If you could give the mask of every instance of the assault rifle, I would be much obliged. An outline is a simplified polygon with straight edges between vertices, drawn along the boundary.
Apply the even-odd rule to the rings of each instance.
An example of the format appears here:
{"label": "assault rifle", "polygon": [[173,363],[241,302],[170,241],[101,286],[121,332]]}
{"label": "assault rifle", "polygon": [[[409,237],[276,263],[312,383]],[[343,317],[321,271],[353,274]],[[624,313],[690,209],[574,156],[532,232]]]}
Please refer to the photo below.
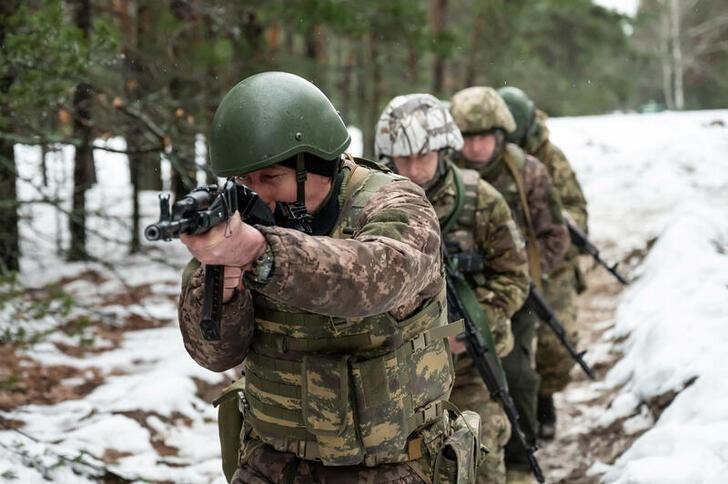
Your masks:
{"label": "assault rifle", "polygon": [[[579,353],[569,341],[562,323],[558,319],[552,309],[538,289],[531,283],[528,297],[526,303],[537,316],[542,321],[554,332],[559,340],[568,352],[585,372],[590,379],[594,380],[595,376],[592,370],[583,359],[584,352]],[[450,256],[458,272],[462,274],[487,272],[488,270],[484,265],[481,257],[477,254],[470,254],[456,253]],[[450,245],[452,248],[456,245]]]}
{"label": "assault rifle", "polygon": [[[229,179],[220,190],[217,185],[210,185],[197,188],[173,204],[170,211],[170,194],[160,194],[160,217],[159,221],[146,227],[144,233],[146,238],[151,241],[163,240],[168,241],[177,238],[182,234],[202,234],[216,225],[226,222],[237,210],[246,223],[260,225],[275,225],[273,213],[254,191]],[[221,317],[224,267],[217,265],[205,265],[204,295],[200,326],[204,339],[211,340],[220,340],[220,321]]]}
{"label": "assault rifle", "polygon": [[[445,243],[442,248],[446,269],[447,296],[448,306],[454,318],[464,320],[464,332],[458,336],[458,340],[464,340],[467,351],[493,399],[500,401],[516,437],[527,453],[529,464],[534,476],[540,484],[546,481],[535,454],[536,448],[528,444],[518,422],[519,418],[518,412],[509,394],[506,379],[496,355],[490,350],[486,344],[483,334],[462,300],[458,289],[462,288],[464,293],[472,294],[464,275],[457,267],[457,260],[451,259]],[[473,297],[472,303],[477,304],[477,300]],[[487,327],[482,331],[490,331]]]}
{"label": "assault rifle", "polygon": [[618,262],[610,266],[600,257],[599,249],[591,243],[585,233],[581,231],[578,227],[568,220],[567,225],[572,243],[583,251],[592,256],[595,261],[609,272],[623,285],[628,285],[629,283],[622,275],[617,272]]}
{"label": "assault rifle", "polygon": [[595,380],[596,378],[593,371],[583,359],[583,357],[586,351],[578,352],[569,341],[562,323],[558,319],[552,309],[538,289],[531,282],[529,294],[525,303],[537,316],[542,321],[554,332],[561,343],[590,379]]}

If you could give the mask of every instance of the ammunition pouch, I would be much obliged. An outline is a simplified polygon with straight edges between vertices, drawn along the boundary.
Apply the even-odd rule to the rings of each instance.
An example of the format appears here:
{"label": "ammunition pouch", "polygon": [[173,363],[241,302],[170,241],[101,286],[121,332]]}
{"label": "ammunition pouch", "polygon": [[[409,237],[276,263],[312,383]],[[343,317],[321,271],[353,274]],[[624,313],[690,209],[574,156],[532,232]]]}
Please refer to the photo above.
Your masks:
{"label": "ammunition pouch", "polygon": [[445,483],[450,484],[469,484],[476,481],[478,467],[488,450],[479,443],[480,416],[476,412],[468,411],[462,411],[455,419],[450,421],[451,434],[445,439],[443,444],[434,452],[434,469],[433,484]]}
{"label": "ammunition pouch", "polygon": [[218,407],[218,429],[221,448],[222,465],[225,477],[229,483],[234,473],[237,469],[241,444],[241,434],[244,425],[245,403],[243,393],[244,379],[240,379],[224,389],[220,397],[213,401],[213,405]]}

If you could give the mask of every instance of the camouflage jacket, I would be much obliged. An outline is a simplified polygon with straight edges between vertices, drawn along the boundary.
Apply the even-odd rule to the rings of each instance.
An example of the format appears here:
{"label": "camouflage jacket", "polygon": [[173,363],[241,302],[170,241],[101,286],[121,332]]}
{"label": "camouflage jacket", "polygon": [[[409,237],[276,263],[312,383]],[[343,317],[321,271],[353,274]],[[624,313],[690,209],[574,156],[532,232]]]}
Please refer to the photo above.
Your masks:
{"label": "camouflage jacket", "polygon": [[480,178],[479,174],[472,170],[461,170],[447,161],[447,171],[433,187],[428,190],[427,195],[441,221],[451,214],[455,207],[456,188],[453,170],[460,170],[467,191],[466,203],[471,205],[471,209],[466,209],[450,231],[442,236],[448,241],[457,242],[463,252],[475,252],[480,255],[487,270],[482,274],[476,274],[472,279],[476,295],[491,323],[498,356],[505,356],[512,348],[513,340],[510,328],[510,317],[523,305],[528,289],[529,279],[526,253],[523,238],[516,226],[507,203],[496,189]]}
{"label": "camouflage jacket", "polygon": [[577,178],[571,166],[563,152],[549,140],[549,129],[546,125],[547,116],[543,111],[537,110],[534,122],[534,126],[529,133],[525,143],[525,150],[544,164],[548,170],[554,185],[560,196],[563,207],[583,231],[587,232],[587,203]]}
{"label": "camouflage jacket", "polygon": [[[321,236],[310,236],[298,231],[279,227],[259,227],[273,251],[274,267],[268,283],[253,290],[300,310],[335,317],[363,317],[389,312],[396,320],[402,320],[421,306],[423,302],[437,295],[444,284],[441,270],[439,225],[437,217],[421,189],[407,179],[400,179],[387,184],[371,197],[362,211],[354,238],[344,240]],[[208,341],[203,338],[198,326],[202,302],[203,269],[193,260],[184,273],[179,305],[179,320],[186,350],[199,364],[214,371],[223,371],[239,364],[245,359],[253,337],[254,321],[253,307],[250,289],[236,295],[223,306],[220,341]],[[339,202],[340,208],[346,201],[344,196],[350,175],[343,180]]]}
{"label": "camouflage jacket", "polygon": [[[518,164],[515,160],[523,159],[520,169],[529,210],[540,252],[541,271],[544,275],[548,274],[560,264],[570,246],[570,239],[562,214],[562,207],[558,194],[554,188],[545,166],[532,156],[525,156],[521,149],[513,144],[507,143],[500,156],[485,165],[470,165],[469,167],[477,170],[483,179],[491,184],[502,194],[509,206],[515,220],[523,234],[527,234],[527,224],[516,182],[506,165],[506,156]],[[463,165],[469,162],[459,156],[458,164]]]}

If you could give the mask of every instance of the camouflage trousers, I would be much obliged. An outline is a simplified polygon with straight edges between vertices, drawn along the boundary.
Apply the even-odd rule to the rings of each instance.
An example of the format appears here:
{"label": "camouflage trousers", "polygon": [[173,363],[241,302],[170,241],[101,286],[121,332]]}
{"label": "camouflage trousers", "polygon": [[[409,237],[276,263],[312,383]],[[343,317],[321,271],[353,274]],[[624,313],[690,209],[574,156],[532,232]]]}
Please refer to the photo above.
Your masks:
{"label": "camouflage trousers", "polygon": [[[537,418],[537,399],[540,382],[540,378],[536,370],[535,354],[536,350],[536,334],[537,316],[525,306],[514,314],[511,325],[514,341],[514,348],[502,361],[508,384],[510,394],[519,415],[519,425],[525,436],[527,443],[531,445],[536,442]],[[530,471],[527,452],[515,437],[513,433],[505,449],[505,461],[507,469]]]}
{"label": "camouflage trousers", "polygon": [[[541,377],[541,386],[538,393],[543,396],[549,396],[564,389],[570,380],[569,374],[575,363],[572,358],[550,328],[540,323],[538,330],[538,346],[536,356],[537,370]],[[548,280],[543,284],[543,292],[546,299],[563,325],[570,342],[578,348],[578,335],[576,301],[577,282],[574,267],[575,261],[570,261],[549,276]]]}
{"label": "camouflage trousers", "polygon": [[290,453],[280,452],[258,440],[247,439],[241,452],[240,466],[233,476],[230,484],[302,484],[306,483],[331,484],[376,484],[381,483],[404,484],[420,484],[432,482],[430,458],[426,456],[412,462],[392,464],[382,464],[375,467],[357,466],[324,466],[321,462],[304,460]]}
{"label": "camouflage trousers", "polygon": [[454,387],[451,394],[450,401],[462,410],[470,410],[480,414],[480,442],[489,450],[478,470],[477,484],[505,484],[505,477],[504,448],[510,437],[511,431],[510,424],[500,403],[493,401],[483,381],[469,356],[464,354],[454,355],[455,371],[455,378]]}

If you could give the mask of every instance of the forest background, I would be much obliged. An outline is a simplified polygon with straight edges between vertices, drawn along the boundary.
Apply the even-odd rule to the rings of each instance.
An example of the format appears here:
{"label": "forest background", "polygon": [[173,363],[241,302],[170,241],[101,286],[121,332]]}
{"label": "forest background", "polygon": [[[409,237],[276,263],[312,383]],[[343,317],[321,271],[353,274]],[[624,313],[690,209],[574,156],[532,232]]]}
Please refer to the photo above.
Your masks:
{"label": "forest background", "polygon": [[[20,270],[18,223],[24,203],[52,203],[67,216],[70,236],[59,250],[68,261],[93,259],[86,246],[86,191],[95,184],[94,150],[121,152],[128,156],[133,203],[128,244],[130,253],[140,252],[139,191],[163,189],[161,160],[171,163],[170,189],[179,196],[197,184],[196,171],[202,164],[196,154],[222,96],[238,81],[254,73],[270,70],[292,71],[316,83],[331,99],[347,124],[362,128],[365,155],[371,155],[373,127],[382,108],[394,95],[426,91],[445,99],[466,85],[519,86],[552,116],[595,114],[609,112],[728,107],[728,15],[724,0],[640,0],[635,15],[629,17],[586,0],[248,0],[2,0],[0,8],[0,272],[11,273]],[[75,146],[72,200],[53,200],[45,196],[31,200],[18,200],[15,144],[40,145],[44,154],[64,145]],[[122,150],[99,141],[114,137],[127,140]],[[44,155],[38,164],[46,184]]]}

